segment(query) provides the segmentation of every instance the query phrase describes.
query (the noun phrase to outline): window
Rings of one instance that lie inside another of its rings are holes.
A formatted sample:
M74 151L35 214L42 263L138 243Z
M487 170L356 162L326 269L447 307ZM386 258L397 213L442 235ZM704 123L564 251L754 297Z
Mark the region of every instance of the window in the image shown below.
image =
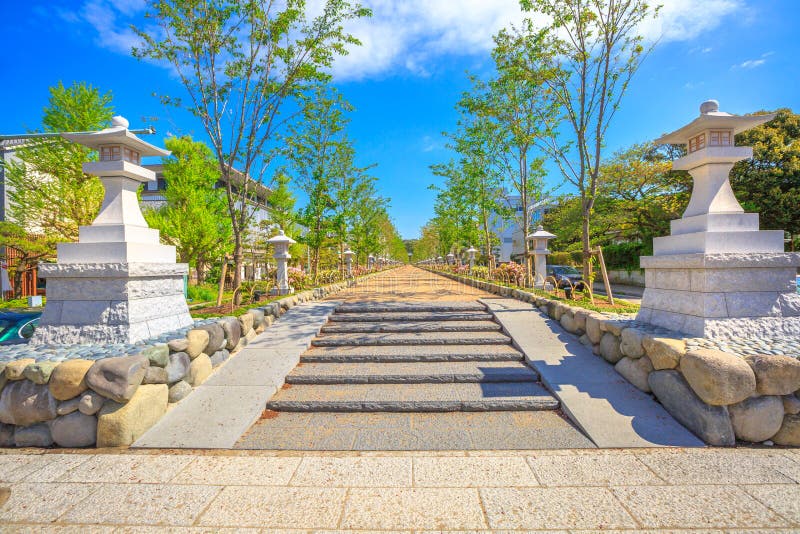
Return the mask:
M706 138L705 133L702 133L689 139L689 147L688 151L691 153L701 149L705 148L706 144Z
M508 244L513 243L513 238L507 237L505 238L503 238L503 243Z
M731 130L725 130L721 131L710 131L710 146L731 146Z
M124 146L124 158L125 160L138 165L140 161L140 157L139 153Z

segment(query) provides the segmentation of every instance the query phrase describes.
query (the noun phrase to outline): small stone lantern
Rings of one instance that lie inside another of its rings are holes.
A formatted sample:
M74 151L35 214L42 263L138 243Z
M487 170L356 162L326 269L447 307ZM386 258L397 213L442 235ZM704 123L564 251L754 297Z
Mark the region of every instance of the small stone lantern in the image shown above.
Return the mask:
M352 263L355 252L352 251L348 245L343 254L345 261L347 273L347 277L352 277Z
M294 289L289 285L288 276L287 263L291 256L288 250L289 246L297 242L284 234L284 230L280 229L278 235L268 240L267 243L272 244L275 250L273 257L275 257L277 269L277 286L270 291L270 295L285 295L293 293Z
M368 269L371 270L374 268L375 260L375 258L373 254L369 254L368 257Z
M472 271L474 267L475 255L477 251L478 250L471 246L470 247L466 252L468 253L469 266L470 272Z
M547 249L548 241L557 236L544 230L543 226L539 225L534 233L527 236L527 238L531 243L531 253L534 258L534 270L535 274L534 283L534 288L544 288L545 284L547 263L547 257L551 252Z

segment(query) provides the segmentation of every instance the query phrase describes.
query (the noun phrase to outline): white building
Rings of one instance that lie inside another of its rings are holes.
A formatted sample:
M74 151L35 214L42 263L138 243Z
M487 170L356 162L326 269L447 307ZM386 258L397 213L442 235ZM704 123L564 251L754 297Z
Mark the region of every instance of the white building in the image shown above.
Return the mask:
M496 214L491 217L495 222L493 229L501 243L493 250L497 263L503 263L514 261L519 263L523 262L524 246L524 236L522 228L518 221L522 221L524 208L519 195L506 195L505 200L508 206L514 211L514 215L508 220L504 220ZM550 200L543 200L533 205L530 215L530 232L536 226L551 206Z

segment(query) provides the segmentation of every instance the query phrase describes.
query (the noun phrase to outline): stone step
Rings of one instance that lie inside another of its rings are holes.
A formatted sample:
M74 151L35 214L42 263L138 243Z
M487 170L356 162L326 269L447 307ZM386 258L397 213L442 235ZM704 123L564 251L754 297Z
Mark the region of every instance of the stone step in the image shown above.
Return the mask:
M394 333L435 332L486 332L497 331L501 329L500 325L491 321L414 321L410 322L403 321L399 322L391 322L359 323L355 322L326 324L322 329L322 333L377 333L381 332Z
M483 345L506 344L511 342L510 338L498 332L434 332L430 333L358 333L324 334L311 341L314 346L374 346L397 345Z
M328 318L332 322L363 322L426 321L489 321L493 319L493 315L489 313L474 311L445 311L441 312L418 312L414 313L404 312L383 312L373 313L369 312L355 313L334 313Z
M416 346L412 345L390 346L336 346L312 347L300 357L302 362L377 362L421 362L472 361L476 362L499 361L522 361L525 357L510 345L506 344L499 345L456 345Z
M461 411L494 411L513 410L517 411L554 410L559 407L559 402L541 386L533 382L499 383L409 384L400 385L392 384L305 385L292 385L281 390L267 402L266 409L277 411L332 412L438 412Z
M411 313L424 312L452 312L475 311L486 312L486 308L483 304L475 301L471 302L367 302L345 303L337 307L337 313L374 313L397 312Z
M502 382L534 382L538 380L538 374L522 362L415 362L411 363L304 363L294 369L286 378L286 382L292 384L369 384L388 383L397 384L420 383L479 383Z

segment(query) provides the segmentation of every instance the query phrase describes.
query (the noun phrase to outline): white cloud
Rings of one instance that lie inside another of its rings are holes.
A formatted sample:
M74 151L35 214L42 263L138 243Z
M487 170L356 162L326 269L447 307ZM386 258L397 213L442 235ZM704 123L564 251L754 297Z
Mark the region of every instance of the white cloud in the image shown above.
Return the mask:
M141 44L141 39L130 29L127 21L118 19L124 19L141 10L145 7L143 1L137 0L88 0L81 10L82 18L92 26L97 32L97 42L101 47L125 54L130 54L133 47Z
M754 59L750 59L746 60L741 63L733 65L730 69L752 69L760 66L766 63L766 58L773 55L775 51L770 51L761 55L760 58Z

